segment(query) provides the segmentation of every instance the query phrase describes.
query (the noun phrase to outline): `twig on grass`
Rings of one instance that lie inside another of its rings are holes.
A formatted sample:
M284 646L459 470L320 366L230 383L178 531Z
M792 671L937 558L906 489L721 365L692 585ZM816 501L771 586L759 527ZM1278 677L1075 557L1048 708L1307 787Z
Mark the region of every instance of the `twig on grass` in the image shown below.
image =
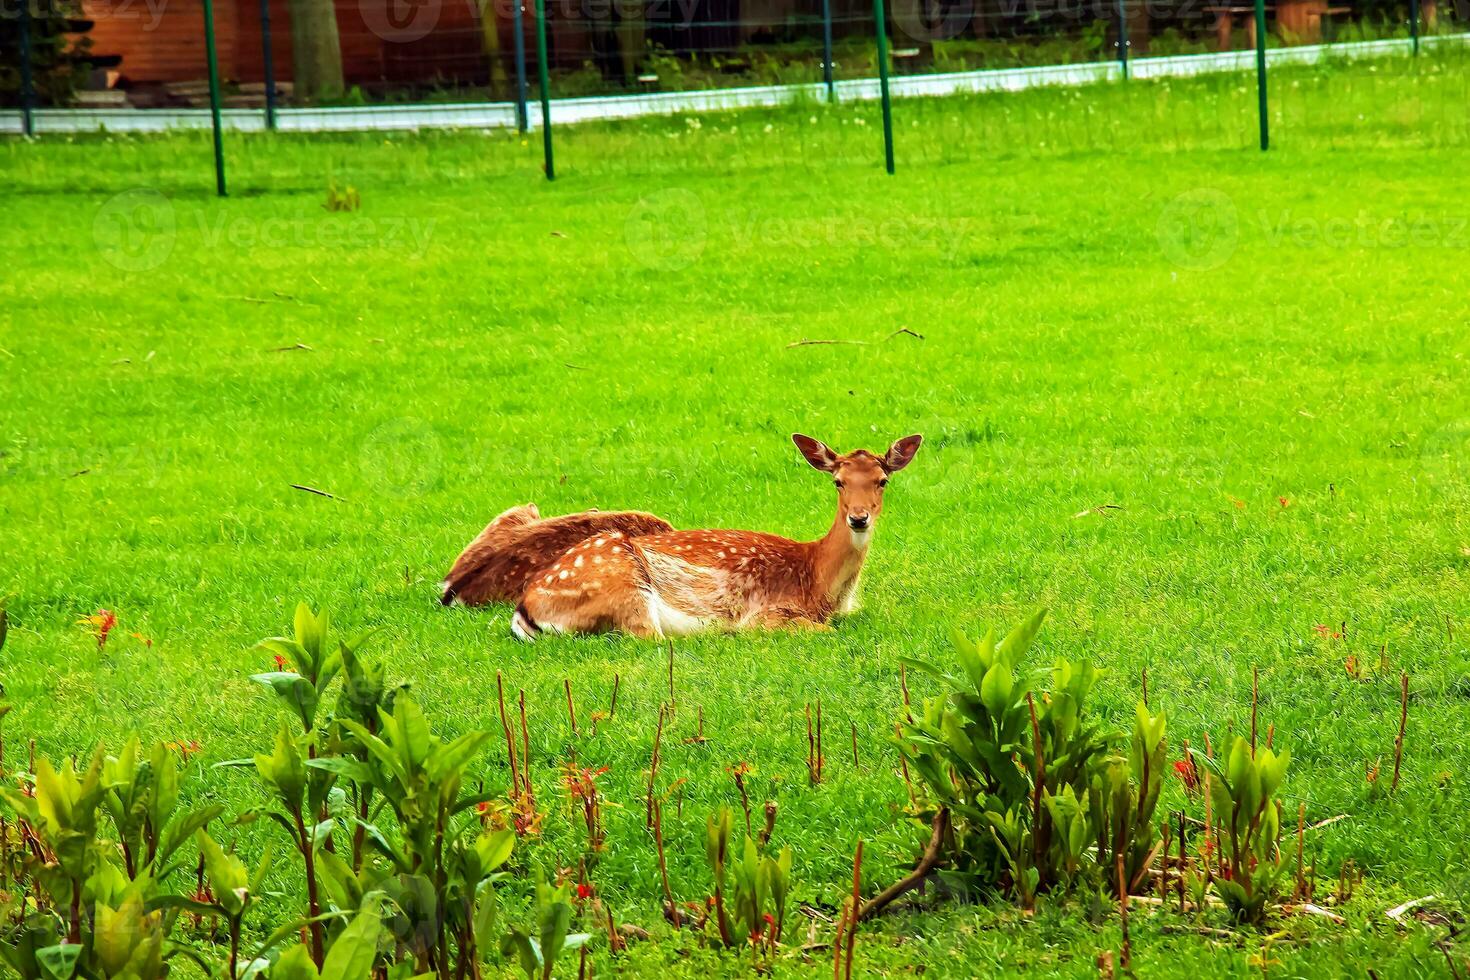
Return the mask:
M787 349L804 346L829 345L858 345L865 346L869 345L869 341L834 339L802 339L786 344Z
M931 838L914 870L862 905L857 917L859 921L869 919L904 894L923 883L941 861L941 848L948 832L950 816L947 808L940 808L933 817Z
M345 499L326 491L306 485L292 483L288 485L293 489L330 499L345 501Z

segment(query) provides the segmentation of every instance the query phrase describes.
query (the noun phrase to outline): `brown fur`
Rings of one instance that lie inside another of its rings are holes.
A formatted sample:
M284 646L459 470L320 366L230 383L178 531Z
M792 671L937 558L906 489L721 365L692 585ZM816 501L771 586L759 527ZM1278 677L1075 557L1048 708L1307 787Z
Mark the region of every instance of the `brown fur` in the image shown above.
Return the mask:
M673 530L671 524L651 514L628 511L603 512L592 510L542 520L535 504L530 503L507 510L496 518L462 551L445 579L442 601L446 605L457 600L470 606L493 602L518 602L534 575L576 543L599 534L620 533L633 537Z
M723 530L670 531L642 536L600 535L578 542L532 577L517 615L525 617L521 629L531 633L547 628L565 632L600 632L615 629L644 637L709 628L825 624L834 613L850 608L889 475L907 465L919 447L919 436L902 439L881 456L860 449L840 456L818 441L797 435L796 444L812 467L832 474L838 490L838 511L825 537L805 543L762 532Z

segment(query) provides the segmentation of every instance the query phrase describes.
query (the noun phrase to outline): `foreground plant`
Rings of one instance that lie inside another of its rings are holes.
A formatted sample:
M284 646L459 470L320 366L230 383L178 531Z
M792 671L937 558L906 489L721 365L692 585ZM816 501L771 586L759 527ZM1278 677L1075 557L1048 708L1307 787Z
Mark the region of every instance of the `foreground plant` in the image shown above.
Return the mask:
M1209 786L1213 812L1215 840L1219 841L1219 870L1213 885L1237 921L1259 923L1264 919L1268 905L1275 900L1287 863L1280 846L1281 825L1280 804L1276 797L1290 762L1290 751L1284 750L1278 755L1268 746L1255 751L1245 738L1237 736L1224 766L1200 752L1194 755L1210 770Z
M1136 884L1154 854L1153 814L1164 773L1164 719L1139 706L1128 754L1119 736L1104 731L1102 723L1088 714L1087 700L1102 672L1090 665L1059 661L1049 670L1024 671L1021 662L1045 617L1041 610L998 641L992 630L977 643L956 632L952 638L961 673L953 675L917 659L905 663L941 680L945 694L925 701L920 711L899 724L899 746L906 768L920 777L915 816L929 825L930 838L913 873L865 905L863 915L871 915L936 872L950 889L978 895L1001 892L1031 910L1039 893L1087 879L1099 887L1115 881L1112 869L1116 854L1125 855L1125 888Z
M706 830L706 855L714 880L713 915L721 942L728 947L750 946L753 958L763 948L768 958L773 954L783 932L793 859L790 848L784 848L776 858L762 852L754 837L746 835L737 853L732 850L732 813L727 806L708 819Z
M182 852L199 828L222 812L220 806L180 807L180 776L177 758L162 744L146 749L134 738L114 757L100 745L80 770L71 759L58 766L43 758L36 761L34 776L20 789L0 787L0 798L15 817L5 836L6 912L0 930L0 958L23 979L122 976L145 980L164 977L172 957L193 951L171 939L180 906L186 902L168 884L189 862ZM10 828L18 846L11 847Z
M550 886L538 873L533 906L534 923L512 925L503 940L502 952L507 956L515 956L529 980L551 980L558 959L563 952L578 949L591 939L591 933L570 933L574 910L572 900L572 885L568 882Z

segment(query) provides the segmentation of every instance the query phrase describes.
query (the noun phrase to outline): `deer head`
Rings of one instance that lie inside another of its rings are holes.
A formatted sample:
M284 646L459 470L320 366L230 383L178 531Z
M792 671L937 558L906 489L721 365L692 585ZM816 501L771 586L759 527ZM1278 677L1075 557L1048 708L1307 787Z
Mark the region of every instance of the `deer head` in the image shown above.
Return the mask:
M892 444L886 452L880 455L860 449L840 455L820 441L801 434L793 434L793 441L807 462L817 470L831 474L838 493L838 514L834 527L843 523L851 533L854 544L861 546L866 544L882 508L884 490L891 475L909 464L920 447L922 436L916 434L905 437Z

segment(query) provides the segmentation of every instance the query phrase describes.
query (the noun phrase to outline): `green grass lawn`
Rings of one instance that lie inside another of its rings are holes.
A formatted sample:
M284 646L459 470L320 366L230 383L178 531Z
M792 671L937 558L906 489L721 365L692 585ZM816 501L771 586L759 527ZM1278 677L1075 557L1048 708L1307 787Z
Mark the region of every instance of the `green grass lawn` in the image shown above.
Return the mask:
M1322 82L1319 101L1284 99L1272 153L1253 151L1253 92L1239 79L899 105L900 174L884 175L873 108L806 108L565 132L562 180L541 180L537 140L482 134L229 140L235 196L215 200L200 136L0 143L0 536L0 595L13 595L5 664L7 757L77 754L132 733L202 744L196 792L243 808L261 800L247 775L206 766L256 751L275 728L275 705L246 675L270 666L253 641L287 630L298 598L327 606L342 628L383 627L371 646L447 734L495 726L495 676L527 694L536 776L550 807L546 835L521 854L552 868L575 860L579 840L555 773L574 747L584 764L606 766L609 848L592 877L621 917L655 929L619 967L629 973L738 974L748 969L657 926L658 877L641 802L658 705L669 697L665 649L619 636L514 643L504 609L441 609L436 584L462 546L499 510L532 499L549 515L593 506L650 509L684 528L736 526L814 538L830 523L834 494L788 441L801 430L846 451L921 431L925 447L890 488L856 615L831 631L695 637L675 644L675 719L665 739L661 789L682 781L668 812L671 872L681 898L707 895L702 826L711 809L738 802L728 768L748 761L752 796L780 802L776 839L796 850L797 899L830 912L848 885L854 843L866 840L869 892L901 875L912 860L891 733L899 702L899 656L947 657L947 626L1013 625L1037 605L1052 609L1034 659L1084 658L1106 667L1102 710L1127 725L1146 669L1151 705L1168 711L1171 746L1248 727L1252 669L1259 668L1261 724L1293 752L1287 811L1344 819L1307 835L1325 895L1347 861L1366 874L1339 927L1282 919L1272 935L1202 936L1172 914L1134 913L1135 965L1141 977L1248 974L1264 954L1274 976L1446 974L1438 927L1394 928L1383 909L1433 891L1453 910L1470 902L1470 424L1470 190L1462 103L1436 95L1408 113L1414 83L1464 91L1463 66L1436 67L1432 84L1400 67ZM863 932L857 973L1096 975L1095 955L1120 941L1112 908L1045 903L1031 920L1004 904L909 906ZM1398 794L1370 801L1364 766L1392 767L1400 670L1410 673L1412 701ZM820 698L826 719L828 783L807 786L803 707ZM562 686L570 678L582 716L604 706L619 675L618 715L594 736L571 737ZM361 211L331 214L321 206L332 178L361 191ZM114 609L120 624L102 651L77 618ZM780 972L822 975L831 954L790 952ZM1365 111L1356 129L1312 128L1331 112ZM507 781L503 749L484 760L487 787ZM1138 105L1153 107L1147 138L1125 138ZM1189 101L1236 105L1239 127ZM1049 117L1057 137L1024 142ZM251 853L267 829L237 831ZM707 743L687 743L702 709Z

